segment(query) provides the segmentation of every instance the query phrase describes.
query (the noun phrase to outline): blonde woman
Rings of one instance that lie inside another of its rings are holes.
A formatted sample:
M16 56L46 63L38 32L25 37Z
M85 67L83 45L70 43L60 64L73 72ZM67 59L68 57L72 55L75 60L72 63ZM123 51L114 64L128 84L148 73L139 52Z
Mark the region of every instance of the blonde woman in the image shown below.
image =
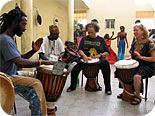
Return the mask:
M136 39L133 43L130 50L131 57L127 59L132 59L130 58L137 60L139 62L139 66L136 71L133 77L133 83L135 94L135 95L132 101L131 100L131 104L136 105L140 103L141 102L141 98L140 93L142 85L142 79L149 77L153 77L151 76L155 75L155 46L153 42L154 41L149 40L149 37L148 32L146 28L143 24L139 23L133 26L134 31L134 35ZM120 94L116 97L121 98L122 96L122 94ZM123 83L121 82L120 82L121 84Z

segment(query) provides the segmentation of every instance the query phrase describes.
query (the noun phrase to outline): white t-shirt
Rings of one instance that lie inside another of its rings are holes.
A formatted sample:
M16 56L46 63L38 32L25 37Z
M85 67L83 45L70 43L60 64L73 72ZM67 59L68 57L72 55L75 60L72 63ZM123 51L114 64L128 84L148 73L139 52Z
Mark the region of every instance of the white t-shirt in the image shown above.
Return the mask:
M52 41L48 39L48 36L47 36L43 38L43 42L39 51L39 53L44 53L45 56L48 57L50 56L50 54L58 56L59 54L60 56L60 53L65 51L64 48L64 46L61 39L59 38L56 40Z

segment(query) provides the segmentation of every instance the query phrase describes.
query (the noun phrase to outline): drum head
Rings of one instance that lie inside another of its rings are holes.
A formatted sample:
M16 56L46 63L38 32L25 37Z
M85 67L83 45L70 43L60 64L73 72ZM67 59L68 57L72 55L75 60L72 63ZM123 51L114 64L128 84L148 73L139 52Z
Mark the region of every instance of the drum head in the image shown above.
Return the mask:
M95 63L99 62L99 59L97 57L96 59L88 60L88 63ZM81 60L83 62L84 62L82 58Z
M48 70L53 70L53 65L41 65L40 67L45 69ZM68 70L64 68L64 72L66 72Z
M138 67L139 63L139 62L133 59L129 60L123 60L117 61L114 65L116 68L121 69L130 69Z
M10 79L5 76L0 74L0 103L2 108L5 112L9 114L11 111L14 105L15 98L14 87Z

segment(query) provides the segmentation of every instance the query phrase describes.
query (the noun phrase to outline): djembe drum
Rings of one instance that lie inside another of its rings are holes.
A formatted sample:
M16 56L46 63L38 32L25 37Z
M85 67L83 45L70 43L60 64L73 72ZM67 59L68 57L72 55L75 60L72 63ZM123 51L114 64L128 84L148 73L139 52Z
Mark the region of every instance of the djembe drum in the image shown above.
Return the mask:
M52 69L53 71L53 65L43 65L37 68L37 77L42 83L44 90L46 98L47 101L50 102L54 102L58 99L62 92L66 81L67 77L69 73L70 72L65 69L64 70L62 75L57 75L53 74Z
M10 113L13 108L15 100L15 92L14 87L11 80L9 79L7 75L1 72L0 73L0 104L3 110L8 114Z
M127 101L131 101L133 99L133 95L134 91L132 86L133 80L133 76L139 64L140 63L135 60L131 59L132 60L123 60L117 61L114 65L116 68L116 72L118 77L124 84L123 90L124 88L122 99Z
M85 88L87 91L98 91L96 90L100 87L99 86L96 81L96 78L99 72L99 66L101 61L98 59L93 59L88 61L88 63L84 63L82 58L81 60L82 68L84 76L88 79L87 80Z

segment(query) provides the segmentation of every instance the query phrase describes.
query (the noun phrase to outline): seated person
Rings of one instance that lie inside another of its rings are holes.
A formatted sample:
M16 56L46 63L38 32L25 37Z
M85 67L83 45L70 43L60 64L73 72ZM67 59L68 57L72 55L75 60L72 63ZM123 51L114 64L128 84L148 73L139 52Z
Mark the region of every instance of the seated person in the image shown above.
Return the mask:
M94 58L99 58L101 62L100 64L100 68L102 72L104 80L105 88L105 92L107 95L111 95L112 94L111 90L110 77L110 67L108 62L105 57L109 55L110 52L103 38L99 36L95 35L97 34L95 33L99 31L99 27L97 25L90 23L86 25L86 29L88 32L88 36L84 37L83 38L81 41L78 52L82 58L83 58L84 62L88 62L88 60L90 60ZM73 69L71 72L71 84L67 91L68 92L72 91L76 89L76 86L77 78L79 74L82 69L80 61L80 58L76 60L77 64Z
M135 93L135 95L133 99L133 101L131 101L131 104L136 105L140 103L141 102L141 98L140 93L142 85L142 79L148 78L149 77L153 77L151 76L155 75L155 46L153 42L154 41L149 40L149 37L148 32L146 28L143 24L139 23L137 24L135 24L133 28L134 28L134 35L136 39L132 44L130 51L131 55L131 57L126 59L132 59L130 58L137 60L139 63L139 65L133 76L133 85ZM123 94L120 94L116 97L121 98L123 97ZM119 79L120 84L121 84L123 88L123 85L124 83ZM118 78L119 78L116 70L115 77Z
M50 35L43 38L43 44L42 44L40 49L39 52L39 58L43 59L44 60L49 60L51 56L51 55L58 56L59 56L61 52L64 52L64 47L62 41L59 37L59 30L57 26L56 25L53 25L49 26Z
M65 43L66 49L65 47L65 51L62 55L62 61L66 62L68 64L74 61L74 59L81 57L80 56L78 53L77 49L76 44L70 41L66 41Z
M46 101L43 88L41 82L37 79L29 77L22 77L18 75L17 76L17 71L18 67L21 68L27 68L36 67L42 64L49 65L53 65L53 62L49 61L41 60L43 61L33 60L29 60L30 57L39 50L42 43L42 38L37 40L32 46L32 50L27 53L23 55L20 54L16 46L16 44L14 40L14 36L16 35L20 37L26 29L27 21L27 17L23 11L18 7L15 8L7 13L2 14L0 18L0 44L1 42L0 49L0 65L0 72L2 72L8 75L8 76L12 81L13 85L15 85L15 92L18 93L22 94L30 103L30 107L31 113L32 116L39 116L43 115L46 116L47 114L47 110ZM35 91L31 90L32 87Z

